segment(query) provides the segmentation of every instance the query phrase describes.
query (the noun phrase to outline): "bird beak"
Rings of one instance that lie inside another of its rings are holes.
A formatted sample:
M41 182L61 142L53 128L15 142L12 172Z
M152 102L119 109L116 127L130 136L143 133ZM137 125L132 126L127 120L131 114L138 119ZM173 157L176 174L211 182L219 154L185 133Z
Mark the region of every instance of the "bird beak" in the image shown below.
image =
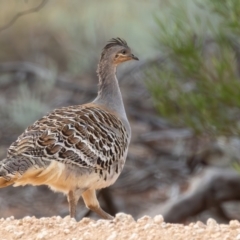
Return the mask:
M136 56L132 54L131 57L131 59L135 60L139 60Z

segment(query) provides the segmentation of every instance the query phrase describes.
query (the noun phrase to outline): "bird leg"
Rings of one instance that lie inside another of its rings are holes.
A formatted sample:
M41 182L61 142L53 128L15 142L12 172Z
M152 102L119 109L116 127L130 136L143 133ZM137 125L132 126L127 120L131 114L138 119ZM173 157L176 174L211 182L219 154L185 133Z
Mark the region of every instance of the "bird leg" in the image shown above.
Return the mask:
M86 190L82 195L84 202L87 208L88 208L96 213L101 217L105 219L112 220L114 217L110 215L101 208L97 199L96 195L96 191L93 189L88 189L90 190Z
M71 219L72 218L76 218L76 207L79 199L82 193L83 192L79 189L74 191L72 190L70 190L68 194L69 210Z

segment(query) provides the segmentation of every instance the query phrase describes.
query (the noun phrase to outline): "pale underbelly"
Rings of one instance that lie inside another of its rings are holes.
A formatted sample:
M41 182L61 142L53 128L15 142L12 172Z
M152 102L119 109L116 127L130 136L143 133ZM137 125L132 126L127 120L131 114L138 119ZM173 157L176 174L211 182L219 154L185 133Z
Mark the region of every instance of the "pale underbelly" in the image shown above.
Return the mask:
M36 186L39 185L48 185L52 190L62 192L66 194L71 190L78 189L99 189L107 187L111 185L115 182L119 175L123 166L118 168L120 168L118 173L112 171L112 173L107 176L106 180L103 179L105 178L94 171L88 168L80 168L76 166L72 166L70 170L65 164L56 161L52 161L52 162L47 168L43 169L39 169L33 168L28 170L21 176L16 179L13 186L23 186L28 184Z

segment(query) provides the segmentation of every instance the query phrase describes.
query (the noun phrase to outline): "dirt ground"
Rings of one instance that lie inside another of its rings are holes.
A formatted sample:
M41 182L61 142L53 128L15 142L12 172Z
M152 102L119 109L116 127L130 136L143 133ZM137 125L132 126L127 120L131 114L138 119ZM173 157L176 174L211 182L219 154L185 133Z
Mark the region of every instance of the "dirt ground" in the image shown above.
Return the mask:
M26 217L17 221L12 217L4 219L0 219L0 232L1 240L23 239L24 240L44 240L48 239L55 240L115 240L119 239L138 240L172 240L181 240L185 239L192 240L214 240L218 239L225 240L240 240L240 223L234 219L227 225L221 224L217 224L215 220L209 218L206 225L201 222L191 223L188 225L165 223L162 216L158 215L152 218L145 216L135 221L132 216L121 213L118 213L113 221L101 220L102 219L96 221L89 218L83 218L81 221L77 222L69 217L61 218L62 217L43 218L37 219L34 217Z

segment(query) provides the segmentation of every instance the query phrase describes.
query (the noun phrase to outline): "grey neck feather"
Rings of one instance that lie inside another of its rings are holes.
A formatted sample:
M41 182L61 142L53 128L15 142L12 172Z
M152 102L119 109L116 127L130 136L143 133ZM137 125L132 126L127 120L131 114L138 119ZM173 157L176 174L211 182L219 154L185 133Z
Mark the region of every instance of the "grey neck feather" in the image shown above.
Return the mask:
M113 111L117 112L120 116L122 118L127 120L127 119L123 102L122 97L119 86L118 81L116 77L116 65L114 65L108 61L102 59L99 64L98 67L97 73L98 73L99 80L99 84L98 95L96 99L93 102L104 106L108 108Z

